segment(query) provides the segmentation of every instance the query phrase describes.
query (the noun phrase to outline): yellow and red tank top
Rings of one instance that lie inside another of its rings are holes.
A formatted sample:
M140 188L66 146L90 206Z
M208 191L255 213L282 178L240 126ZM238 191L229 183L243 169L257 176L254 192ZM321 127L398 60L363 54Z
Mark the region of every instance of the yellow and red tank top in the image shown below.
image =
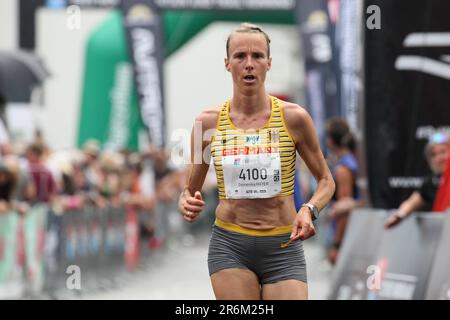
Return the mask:
M296 152L295 143L288 131L284 120L281 101L275 97L271 96L271 114L269 120L264 127L256 130L244 130L236 127L232 122L229 116L230 108L230 101L226 102L221 109L217 120L216 131L212 138L211 147L211 154L214 164L217 178L219 199L248 199L267 198L290 195L294 193L294 183Z

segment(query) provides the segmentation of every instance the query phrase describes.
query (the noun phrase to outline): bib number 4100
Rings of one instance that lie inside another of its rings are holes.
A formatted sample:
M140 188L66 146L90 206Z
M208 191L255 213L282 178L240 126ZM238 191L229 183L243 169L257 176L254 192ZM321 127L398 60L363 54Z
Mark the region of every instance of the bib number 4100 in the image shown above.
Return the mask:
M262 180L266 180L267 178L267 172L266 168L262 168L258 169L259 168L254 168L252 169L249 168L245 169L241 169L240 173L239 174L239 179L246 180L257 180L261 179Z

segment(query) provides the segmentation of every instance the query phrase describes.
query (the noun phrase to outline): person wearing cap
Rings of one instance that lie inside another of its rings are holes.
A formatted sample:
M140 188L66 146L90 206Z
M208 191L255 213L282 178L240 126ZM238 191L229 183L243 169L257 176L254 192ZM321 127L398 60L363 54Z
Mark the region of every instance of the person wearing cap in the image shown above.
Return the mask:
M433 204L442 176L445 171L447 162L450 155L450 140L448 136L440 132L439 132L432 135L429 141L425 147L425 156L432 171L431 173L426 176L422 185L421 188L413 192L410 197L403 201L396 212L389 216L385 223L385 228L388 229L393 227L399 223L409 215L416 210L431 211Z

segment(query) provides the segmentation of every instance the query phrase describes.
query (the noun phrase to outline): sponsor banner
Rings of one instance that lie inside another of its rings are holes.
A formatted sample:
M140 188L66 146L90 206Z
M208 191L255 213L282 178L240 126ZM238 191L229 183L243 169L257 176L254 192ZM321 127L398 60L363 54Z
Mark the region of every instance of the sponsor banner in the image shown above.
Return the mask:
M123 18L119 11L115 11L92 32L87 43L85 55L85 65L77 143L80 148L85 142L93 138L97 139L102 145L104 149L113 150L120 150L125 149L138 150L138 134L142 126L140 119L137 95L135 91L133 68L128 52L125 32L123 28Z
M232 0L234 1L225 0L158 0L153 1L162 9L179 9L212 10L293 10L296 4L296 0Z
M115 261L119 257L120 260L123 261L123 255L125 248L125 216L123 208L113 208L111 207L103 210L107 211L101 214L106 218L103 220L104 236L104 240L103 253L108 261Z
M436 131L449 131L450 115L448 108L450 100L450 21L447 14L450 10L450 2L443 0L431 0L427 1L417 0L408 1L396 0L387 1L379 0L365 0L364 8L374 5L379 7L381 15L381 29L365 29L365 130L368 166L368 180L372 206L379 208L395 208L410 195L412 191L421 185L419 179L428 173L429 169L424 156L424 147L429 137Z
M362 75L363 69L363 14L363 2L359 0L339 0L339 18L336 27L334 45L336 48L336 54L338 58L340 99L341 110L341 114L348 122L353 132L357 138L361 138L363 131L363 119L362 115L363 107L363 80Z
M450 243L450 211L443 217L445 221L441 235L441 238L436 250L435 256L429 278L425 299L438 300L450 300L450 255L449 251Z
M18 250L19 244L17 241L20 219L17 213L11 211L0 215L0 299L18 298L23 294L22 265L18 255Z
M98 210L93 207L85 208L86 221L88 234L88 253L90 260L94 263L94 267L98 263L97 259L101 249L102 234L101 223L99 214Z
M93 8L112 9L118 7L121 0L44 0L40 0L41 6L44 1L43 5L47 8L54 9L64 9L69 6L75 5L81 8ZM30 0L25 0L28 1Z
M93 206L86 206L79 212L77 212L78 218L78 225L80 245L79 257L77 259L77 264L81 262L80 267L82 272L83 288L97 288L98 284L96 281L98 272L101 272L101 267L99 259L100 248L102 239L100 222L99 219L99 213Z
M383 225L386 215L385 211L379 210L359 209L352 212L336 265L333 271L333 276L329 299L336 300L360 300L366 298L368 290L367 283L370 278L372 271L370 267L376 264L376 257L380 241L383 231Z
M57 294L66 287L68 276L66 272L69 266L74 265L80 268L82 275L82 288L89 290L113 281L119 271L126 265L130 271L136 270L140 257L140 246L138 212L132 211L125 213L124 208L108 208L100 209L88 206L79 211L75 210L57 214L45 205L35 205L23 218L14 212L0 215L0 299L20 298L26 293L36 295L44 290L51 294Z
M39 204L33 206L25 216L24 221L25 251L27 284L32 293L36 294L42 291L44 287L45 273L45 261L44 257L45 243L45 238L47 226L47 219L48 207L43 204Z
M377 266L380 278L379 284L379 288L375 288L368 293L367 299L372 300L423 300L425 297L428 279L439 242L444 221L443 217L434 215L427 213L422 213L411 216L395 227L383 233L377 256ZM375 287L376 279L371 283Z
M74 265L80 268L82 274L81 281L81 287L84 288L90 285L88 277L84 276L90 274L89 263L89 258L87 248L87 227L83 225L84 221L84 212L80 210L70 210L65 212L62 217L62 233L61 246L63 246L64 252L62 256L63 257L60 270L59 271L59 275L58 284L64 287L66 286L67 276L66 271L68 267Z
M160 148L164 147L165 143L165 123L163 87L163 74L162 70L163 66L164 52L162 28L162 21L158 7L153 0L122 0L121 6L128 42L129 50L134 69L135 82L139 98L139 105L142 122L148 130L151 143Z
M53 291L57 289L58 285L58 277L61 271L62 265L62 255L63 251L62 244L62 215L57 215L51 208L48 212L47 221L47 226L45 238L44 256L45 272L45 286L44 290L49 291Z
M115 79L111 94L111 111L109 125L108 136L105 147L106 149L119 150L126 148L130 137L129 126L131 114L130 111L130 102L132 98L133 90L132 92L133 72L131 64L127 62L116 63Z
M36 16L35 12L38 7L44 5L44 0L19 0L18 5L19 15L20 19L18 19L19 23L19 48L27 50L34 50L35 46L35 32Z
M101 245L101 249L99 257L99 262L101 266L109 267L110 266L109 261L108 261L111 249L108 233L109 233L111 229L109 221L110 221L110 216L108 208L97 208L98 212L100 216L101 236L102 235Z
M286 10L293 10L297 1L293 0L233 0L235 1L224 0L156 0L155 3L160 9L168 9L207 10ZM94 8L114 8L120 6L120 0L45 0L45 6L52 8L60 8L66 5L76 5L81 7Z
M62 220L62 231L63 229L61 240L61 245L63 249L63 265L66 266L75 263L76 259L77 249L76 250L77 244L77 236L75 224L72 220L73 220L74 213L72 211L68 211L63 213Z
M333 60L333 48L331 38L331 26L328 11L328 4L326 0L311 1L307 0L299 0L296 11L299 31L301 33L305 62L305 70L306 78L305 84L307 99L308 109L314 121L323 149L325 146L325 123L328 118L340 114L339 107L338 90L335 69L335 63Z
M76 210L73 212L74 216L75 228L77 236L76 255L76 265L78 265L82 271L83 277L82 285L85 287L92 285L90 284L89 277L92 271L92 259L90 254L89 245L89 229L88 220L90 215L85 208L80 210Z
M121 0L65 0L65 3L66 1L68 5L76 5L80 7L99 8L104 8L106 9L111 8L115 8L119 6Z
M383 210L361 209L352 212L340 254L333 275L330 299L357 300L418 300L425 299L427 288L430 296L447 294L449 287L445 285L448 281L449 256L446 252L448 248L448 240L443 229L444 220L446 216L427 213L414 214L392 229L385 230L383 224L389 213ZM430 278L434 282L433 286L427 285ZM445 229L450 227L448 220Z
M114 229L113 246L115 255L120 263L118 264L123 264L123 257L125 250L125 242L126 236L125 227L126 217L125 212L123 208L111 208L112 212L112 216Z
M74 212L76 224L77 242L77 252L78 260L81 261L83 265L89 261L89 254L88 247L89 243L88 234L88 227L86 221L86 215L85 211L78 211L78 210Z
M359 0L329 0L329 5L334 2L339 11L334 16L336 21L333 45L338 78L337 80L339 91L338 95L340 100L339 105L341 116L346 119L355 137L357 143L356 154L358 162L358 172L357 183L363 197L365 198L367 194L367 171L366 148L364 140L365 127L364 122L364 80L363 73L364 41L363 37L364 33L363 5L363 1Z

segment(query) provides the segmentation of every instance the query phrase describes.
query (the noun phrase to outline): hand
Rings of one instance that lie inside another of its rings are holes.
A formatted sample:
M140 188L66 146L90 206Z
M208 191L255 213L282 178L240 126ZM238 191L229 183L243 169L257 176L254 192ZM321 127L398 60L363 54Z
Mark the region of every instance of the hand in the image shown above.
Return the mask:
M188 190L185 190L180 198L179 209L182 214L184 219L190 223L196 220L200 213L203 209L205 203L202 199L202 195L201 195L200 191L196 191L194 197L191 196Z
M20 216L21 215L25 215L30 209L30 207L27 202L19 202L17 203L17 207L16 209Z
M401 215L398 211L396 212L390 216L389 216L384 225L385 229L389 229L393 227L399 223L403 220L404 217L405 216Z
M337 201L333 204L329 213L329 215L333 218L335 218L341 215L351 213L349 212L357 206L356 202L353 198L347 197Z
M333 248L330 248L327 254L328 262L329 260L330 264L335 265L339 254L339 249L335 247L331 247Z
M312 221L311 214L309 208L302 207L299 212L294 219L293 226L290 238L292 240L305 240L315 235L316 231Z
M3 200L1 200L0 203L0 213L6 213L8 212L10 207L8 202L7 202Z

